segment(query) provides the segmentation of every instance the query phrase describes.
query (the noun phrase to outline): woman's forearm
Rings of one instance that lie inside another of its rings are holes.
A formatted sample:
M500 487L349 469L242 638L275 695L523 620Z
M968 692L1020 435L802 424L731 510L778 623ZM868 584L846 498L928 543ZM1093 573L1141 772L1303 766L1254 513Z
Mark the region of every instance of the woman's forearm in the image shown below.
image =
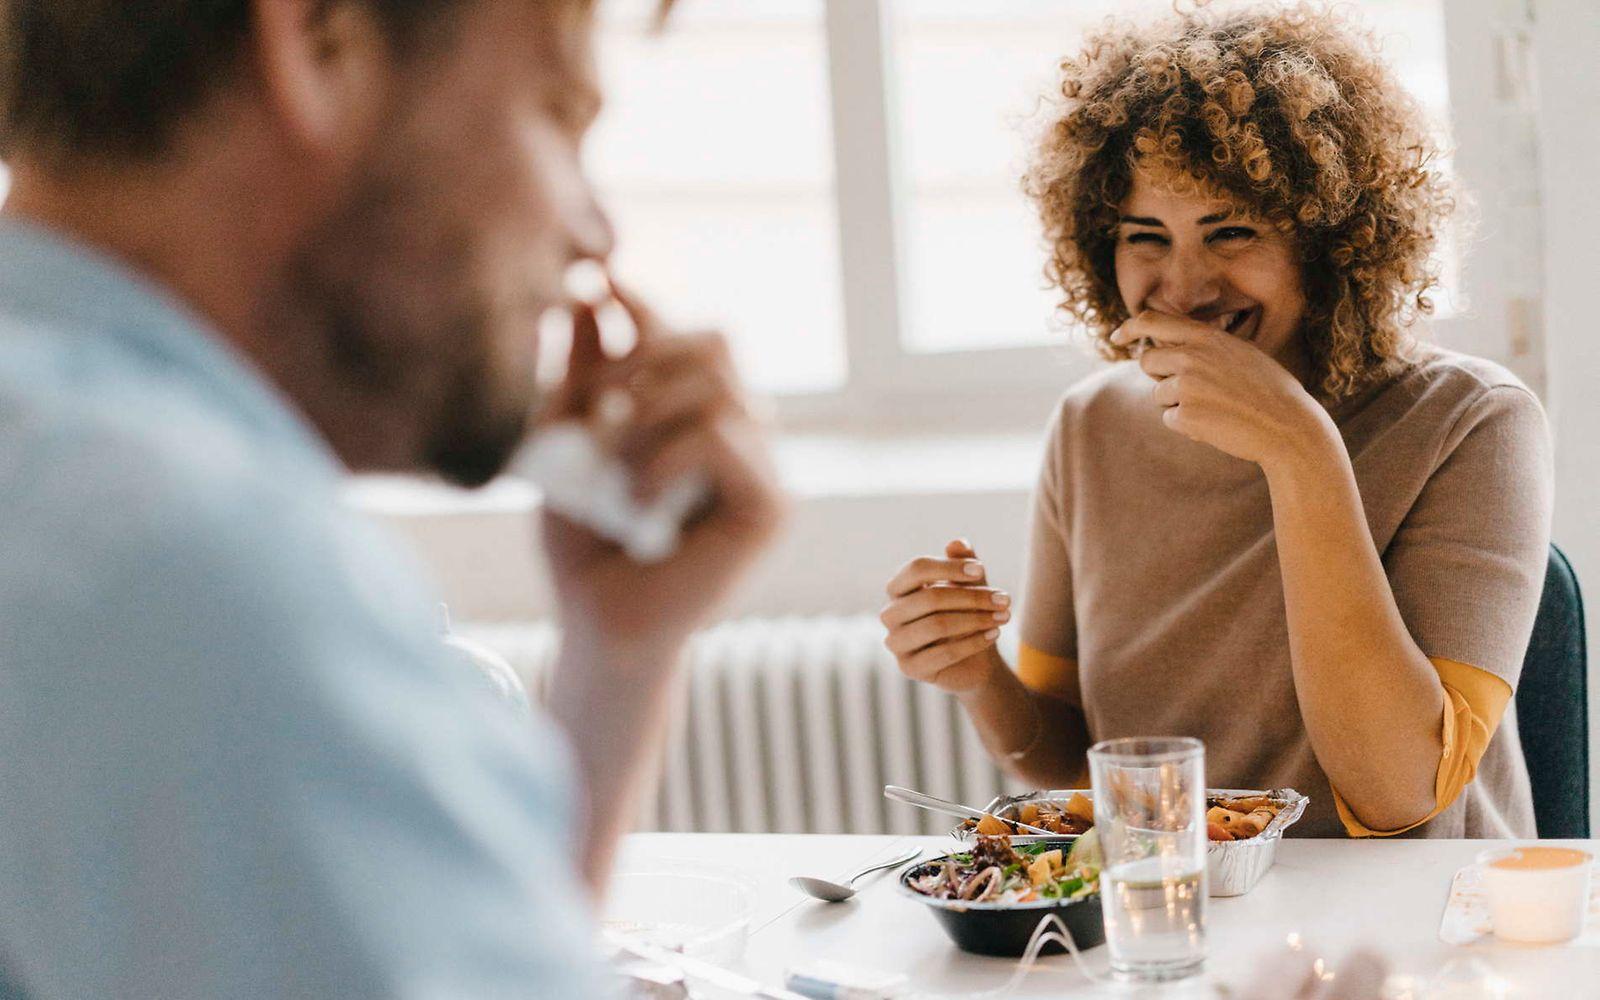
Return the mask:
M1375 830L1399 829L1421 820L1434 808L1434 784L1441 757L1445 694L1434 668L1411 637L1400 614L1368 525L1354 473L1342 441L1330 419L1322 429L1275 461L1263 463L1270 490L1297 699L1315 754L1334 787L1363 824Z
M1090 743L1083 714L1069 703L1034 692L1021 683L996 649L988 650L993 668L991 681L958 696L986 748L1002 768L1018 778L1042 788L1065 788L1088 787L1086 752Z

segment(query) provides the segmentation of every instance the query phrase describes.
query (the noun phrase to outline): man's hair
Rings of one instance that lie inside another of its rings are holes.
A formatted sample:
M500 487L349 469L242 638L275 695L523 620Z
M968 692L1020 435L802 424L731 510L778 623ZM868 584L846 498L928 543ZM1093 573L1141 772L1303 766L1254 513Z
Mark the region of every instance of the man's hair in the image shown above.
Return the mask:
M154 157L167 150L179 121L194 111L235 71L251 29L252 3L243 0L0 0L0 157L22 152L51 162ZM406 52L427 40L443 14L464 0L321 0L324 8L340 2L358 2L372 10L387 30L398 51Z

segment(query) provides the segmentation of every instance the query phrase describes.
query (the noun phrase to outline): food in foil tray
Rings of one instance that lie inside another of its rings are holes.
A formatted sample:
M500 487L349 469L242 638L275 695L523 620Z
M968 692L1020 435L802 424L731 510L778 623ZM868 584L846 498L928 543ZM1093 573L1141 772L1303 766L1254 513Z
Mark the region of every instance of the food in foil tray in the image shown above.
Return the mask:
M1206 815L1208 840L1224 842L1247 839L1260 835L1285 806L1285 802L1274 800L1265 795L1231 799L1209 798Z
M982 836L1011 836L1029 833L1020 827L1019 822L1065 836L1081 835L1094 826L1093 802L1083 792L1074 792L1066 800L1030 799L1014 803L987 814L980 820L967 820L959 828L959 832L972 832ZM1234 797L1208 796L1206 817L1208 839L1216 843L1247 840L1260 835L1288 804L1287 800L1267 794Z

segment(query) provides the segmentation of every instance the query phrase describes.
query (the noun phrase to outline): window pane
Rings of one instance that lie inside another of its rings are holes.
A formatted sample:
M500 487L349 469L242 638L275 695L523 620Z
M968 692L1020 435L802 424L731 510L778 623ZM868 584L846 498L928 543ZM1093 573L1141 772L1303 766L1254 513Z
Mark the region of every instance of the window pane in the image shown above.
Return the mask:
M1171 0L1014 0L978 6L961 0L899 0L894 6L894 50L899 117L907 178L905 344L911 351L967 350L1059 342L1063 336L1051 315L1055 295L1044 289L1042 273L1046 255L1031 205L1019 191L1040 96L1053 91L1058 59L1075 51L1083 35L1113 13L1122 18L1155 17L1171 11ZM1442 0L1373 0L1352 5L1379 33L1386 57L1436 121L1445 122L1448 107ZM1453 283L1454 253L1444 254L1447 290ZM1435 296L1442 314L1450 309L1449 294Z
M838 388L846 376L834 200L826 52L821 0L701 0L676 5L665 33L658 37L646 31L656 0L604 4L599 60L608 103L590 141L590 162L619 234L617 269L678 323L714 324L728 333L744 375L758 388L779 393Z

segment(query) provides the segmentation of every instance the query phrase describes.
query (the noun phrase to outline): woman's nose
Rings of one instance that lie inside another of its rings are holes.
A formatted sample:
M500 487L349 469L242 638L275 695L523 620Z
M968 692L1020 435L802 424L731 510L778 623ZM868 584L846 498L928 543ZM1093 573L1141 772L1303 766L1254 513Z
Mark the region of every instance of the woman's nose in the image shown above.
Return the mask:
M1164 265L1155 293L1150 297L1160 310L1179 315L1187 315L1204 309L1216 303L1221 297L1221 281L1216 269L1204 261L1187 254L1172 254Z

